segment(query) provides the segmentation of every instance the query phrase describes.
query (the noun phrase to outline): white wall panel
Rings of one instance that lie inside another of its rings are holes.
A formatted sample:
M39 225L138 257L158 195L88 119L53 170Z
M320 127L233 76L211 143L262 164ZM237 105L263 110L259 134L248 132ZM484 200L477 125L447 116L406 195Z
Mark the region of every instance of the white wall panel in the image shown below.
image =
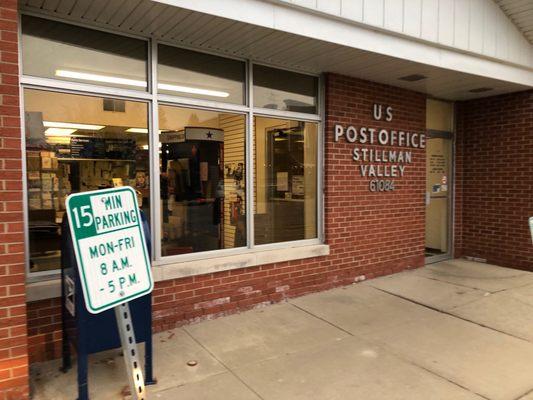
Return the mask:
M404 19L403 28L403 32L408 35L416 37L420 37L421 33L421 26L422 4L421 0L404 0L404 9L402 14Z
M483 55L503 59L510 62L531 66L533 62L533 47L514 26L509 27L510 20L495 2L502 2L503 6L508 6L511 1L515 7L513 17L518 24L524 17L517 4L522 1L527 10L533 0L362 0L277 0L282 3L287 3L342 17L353 21L360 22L398 33ZM266 2L275 0L262 0Z
M497 22L499 9L496 4L493 3L485 5L484 21L483 34L483 54L495 57L496 55L496 39L497 31L495 28Z
M352 0L348 1L344 0L341 3L341 16L348 19L355 21L363 21L363 0Z
M439 13L439 0L422 0L421 30L421 38L426 40L435 42L438 41Z
M468 32L469 40L469 49L477 53L483 53L483 36L484 32L483 28L485 9L483 0L470 0L470 13L469 34Z
M399 32L403 32L403 6L404 0L384 0L384 28Z
M469 43L469 33L470 11L470 0L455 0L454 5L454 46L461 49L468 49Z
M325 12L331 14L338 15L340 14L341 6L341 0L317 0L317 9L320 11Z
M310 8L316 8L317 6L317 0L290 0L286 2L291 2L297 5Z
M372 25L383 26L384 16L384 4L382 0L364 0L363 9L363 21L368 24ZM348 0L344 0L345 2Z
M453 46L454 42L454 0L439 0L439 30L438 41L443 44Z
M508 23L500 23L495 24L496 34L496 57L503 59L507 59L508 55Z

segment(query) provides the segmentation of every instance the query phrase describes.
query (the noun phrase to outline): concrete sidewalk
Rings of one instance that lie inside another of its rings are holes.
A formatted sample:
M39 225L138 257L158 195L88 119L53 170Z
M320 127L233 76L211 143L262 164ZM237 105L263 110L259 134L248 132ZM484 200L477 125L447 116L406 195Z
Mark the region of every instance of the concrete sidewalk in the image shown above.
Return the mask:
M284 303L192 325L155 335L155 368L158 384L149 388L149 399L210 400L285 400L331 400L335 399L390 400L459 400L480 399L503 400L533 400L533 273L459 260L453 260L341 288L297 298ZM92 356L89 386L93 399L121 399L126 379L119 350ZM33 399L43 400L76 399L76 368L65 374L58 372L59 361L36 364L32 368ZM191 359L198 363L193 368L186 365Z

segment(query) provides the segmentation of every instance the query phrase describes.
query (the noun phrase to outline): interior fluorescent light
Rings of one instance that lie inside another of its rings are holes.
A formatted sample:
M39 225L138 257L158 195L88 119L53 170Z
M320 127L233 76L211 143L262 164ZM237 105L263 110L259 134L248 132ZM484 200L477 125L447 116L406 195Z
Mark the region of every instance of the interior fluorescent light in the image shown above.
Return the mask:
M147 83L143 81L103 75L65 70L56 70L55 75L60 77L91 81L117 84L130 86L141 87L146 87Z
M148 133L148 129L146 128L129 128L125 130L127 131L125 132L132 133L141 133L145 134ZM163 133L162 132L162 130L159 130L159 134Z
M45 135L48 136L69 136L73 133L76 132L76 129L59 128L51 127L45 130Z
M59 69L55 71L55 75L59 77L107 83L138 87L147 88L147 82L139 80L129 79L97 74L79 72ZM228 92L213 90L178 85L158 83L158 89L176 92L202 95L225 98L230 96Z
M221 91L212 90L190 87L186 86L167 84L161 83L157 85L159 89L178 92L202 95L225 98L229 96L229 93Z
M126 128L126 132L131 133L148 133L148 129L146 128L128 128L127 130Z
M96 131L102 129L106 126L96 125L83 124L73 123L55 122L49 121L43 121L43 125L46 127L63 128L73 129L92 130Z
M50 144L62 144L66 145L70 144L70 137L68 136L47 136L46 142Z

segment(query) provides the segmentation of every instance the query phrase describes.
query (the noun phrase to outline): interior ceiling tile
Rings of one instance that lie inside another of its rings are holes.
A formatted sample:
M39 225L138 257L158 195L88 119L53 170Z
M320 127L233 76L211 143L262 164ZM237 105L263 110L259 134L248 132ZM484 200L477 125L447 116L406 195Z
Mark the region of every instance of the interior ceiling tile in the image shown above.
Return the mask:
M37 14L48 15L69 21L147 37L152 36L166 43L186 46L233 56L248 58L258 62L314 73L333 72L426 93L434 97L459 100L481 97L525 89L523 86L421 64L335 44L215 16L200 13L147 0L23 0L20 8ZM533 24L530 20L529 12L533 7L533 0L502 0L497 3L511 14L513 8L515 17L525 28L529 20L530 32L533 37ZM416 82L407 82L397 79L409 74L423 74L429 78ZM484 93L470 93L469 90L478 87L493 87L492 91Z

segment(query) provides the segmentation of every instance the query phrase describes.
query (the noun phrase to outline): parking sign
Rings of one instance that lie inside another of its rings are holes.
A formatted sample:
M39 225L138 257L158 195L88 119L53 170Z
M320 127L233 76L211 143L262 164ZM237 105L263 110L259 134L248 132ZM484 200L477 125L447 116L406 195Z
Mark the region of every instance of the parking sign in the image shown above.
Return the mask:
M116 188L73 194L68 197L66 203L67 213L86 306L91 313L96 314L151 292L153 288L153 282L147 249L135 191L130 187Z

